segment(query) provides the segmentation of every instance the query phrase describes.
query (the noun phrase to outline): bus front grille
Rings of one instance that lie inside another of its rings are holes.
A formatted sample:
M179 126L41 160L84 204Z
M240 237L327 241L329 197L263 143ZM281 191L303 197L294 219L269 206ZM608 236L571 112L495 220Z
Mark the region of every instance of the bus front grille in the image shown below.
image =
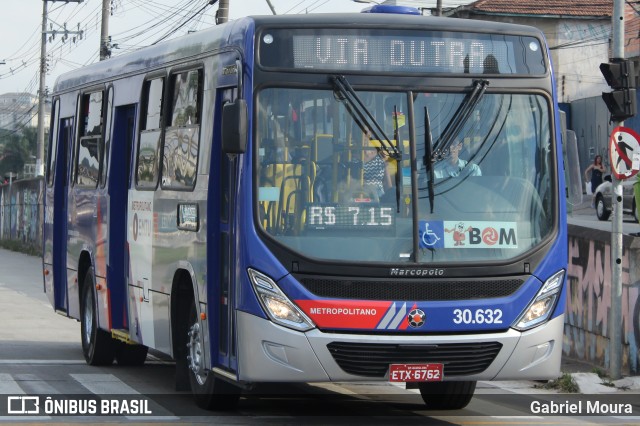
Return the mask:
M467 300L506 297L516 292L526 281L521 277L486 279L443 279L427 280L405 279L351 279L332 277L314 277L296 275L296 277L306 289L315 295L321 297L343 299L370 300L416 301L439 300Z
M502 344L498 342L464 343L446 344L376 344L341 342L331 342L327 346L334 359L341 369L350 374L374 378L382 378L386 375L390 364L441 363L444 369L443 373L445 377L469 375L481 373L489 367L501 349Z

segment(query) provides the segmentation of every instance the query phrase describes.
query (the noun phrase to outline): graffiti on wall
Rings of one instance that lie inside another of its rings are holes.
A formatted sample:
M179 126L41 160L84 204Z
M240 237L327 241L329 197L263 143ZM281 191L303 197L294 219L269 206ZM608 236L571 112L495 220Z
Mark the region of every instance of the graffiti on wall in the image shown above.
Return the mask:
M39 247L41 244L41 224L43 188L42 179L35 179L17 181L10 185L0 185L0 239L9 240L18 240L28 245Z
M611 307L611 244L606 242L571 236L569 242L569 256L567 304L567 313L565 321L564 352L568 356L607 368L609 367L609 342L610 328L609 314ZM640 279L632 283L629 265L629 250L624 250L622 258L622 308L623 364L623 368L632 374L639 374L640 316Z

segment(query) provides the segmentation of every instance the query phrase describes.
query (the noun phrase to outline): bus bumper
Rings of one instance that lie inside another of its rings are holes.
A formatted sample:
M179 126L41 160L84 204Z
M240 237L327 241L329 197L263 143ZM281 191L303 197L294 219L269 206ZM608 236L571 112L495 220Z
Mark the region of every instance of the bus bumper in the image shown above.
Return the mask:
M453 343L499 342L502 346L495 358L483 372L477 374L448 377L444 380L540 380L557 378L560 374L564 315L556 317L542 326L523 332L512 329L499 333L438 336L410 335L365 335L342 333L326 333L316 329L304 333L291 330L245 312L237 312L238 358L238 380L245 382L273 382L386 381L388 377L369 377L346 373L335 361L327 346L333 342L415 345L429 345Z

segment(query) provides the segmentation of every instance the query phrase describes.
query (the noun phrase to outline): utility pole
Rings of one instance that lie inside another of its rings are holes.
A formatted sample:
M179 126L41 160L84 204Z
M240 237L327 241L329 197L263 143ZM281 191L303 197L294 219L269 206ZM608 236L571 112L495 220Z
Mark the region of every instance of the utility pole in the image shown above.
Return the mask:
M110 58L111 54L110 43L108 31L109 24L110 8L110 0L102 0L102 14L101 25L100 54L100 60L104 60Z
M40 73L38 97L38 116L36 166L36 175L40 176L44 176L44 163L45 145L44 140L45 130L44 115L45 117L46 83L46 71L47 67L46 60L46 48L47 36L46 32L47 22L47 12L48 2L47 0L43 0L42 27L41 47L40 68Z
M616 380L621 377L622 351L622 261L622 236L623 194L621 181L613 175L612 180L612 203L614 214L612 221L611 246L611 268L612 272L611 291L611 305L609 323L610 345L610 359L609 374L611 379ZM625 57L624 46L625 16L624 12L625 0L614 0L612 18L612 58L621 59ZM625 125L621 120L619 126Z
M45 114L46 90L46 74L47 70L46 55L47 34L51 34L54 36L59 32L63 33L63 40L70 34L78 34L82 35L82 31L68 31L65 23L64 31L47 31L47 23L48 19L47 14L48 2L62 1L69 2L81 3L85 0L43 0L42 29L39 88L38 95L38 118L37 141L36 164L36 175L44 176L45 146L45 122L44 118Z
M224 23L228 21L229 11L229 0L219 0L219 7L217 12L216 13L216 24L220 24Z
M436 10L437 12L437 16L442 16L442 0L437 0Z
M266 0L267 3L272 12L273 15L277 15L276 11L273 5L270 0Z

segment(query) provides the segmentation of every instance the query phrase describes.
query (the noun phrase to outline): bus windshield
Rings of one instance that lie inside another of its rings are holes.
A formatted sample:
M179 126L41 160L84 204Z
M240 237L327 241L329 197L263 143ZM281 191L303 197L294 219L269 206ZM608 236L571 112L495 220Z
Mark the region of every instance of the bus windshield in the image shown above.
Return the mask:
M303 256L323 260L359 262L387 262L460 263L470 261L503 262L526 253L547 238L554 230L554 160L550 127L550 100L539 94L484 93L480 97L470 93L355 91L361 103L382 131L373 133L341 91L336 89L265 88L257 96L256 132L257 220L264 232L281 244ZM416 165L416 178L411 173L412 159ZM380 140L374 134L384 134L390 140Z

